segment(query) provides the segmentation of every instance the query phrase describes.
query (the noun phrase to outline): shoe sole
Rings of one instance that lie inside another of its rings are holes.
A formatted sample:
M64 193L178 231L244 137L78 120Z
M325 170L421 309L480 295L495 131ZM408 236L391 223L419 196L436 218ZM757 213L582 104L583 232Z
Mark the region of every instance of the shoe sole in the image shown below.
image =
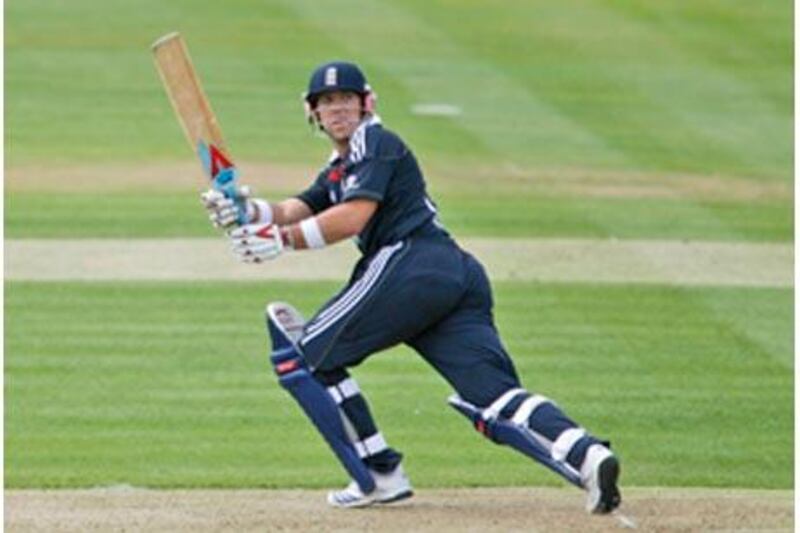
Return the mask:
M405 490L386 498L374 500L376 504L389 504L393 503L409 498L413 496L413 490Z
M331 507L343 509L352 509L363 508L378 504L382 505L394 503L411 497L414 494L412 490L405 490L396 494L380 499L373 499L365 498L346 503L340 502L331 502L329 499L328 503Z
M378 500L364 499L346 503L338 502L331 502L329 499L328 503L331 507L341 509L354 509L368 507L378 502L376 501Z
M598 479L598 483L600 491L600 496L599 501L593 512L597 514L608 514L621 505L621 496L617 484L620 471L620 466L618 460L613 455L603 460L599 466Z

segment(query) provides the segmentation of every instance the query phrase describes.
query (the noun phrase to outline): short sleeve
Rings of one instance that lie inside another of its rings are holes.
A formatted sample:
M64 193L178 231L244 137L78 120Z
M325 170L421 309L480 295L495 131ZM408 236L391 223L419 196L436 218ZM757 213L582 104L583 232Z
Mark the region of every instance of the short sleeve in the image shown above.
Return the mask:
M342 200L346 201L358 198L372 199L379 202L383 200L391 178L398 160L393 158L371 158L363 161L353 169L353 172L344 178L342 189L343 193Z
M316 214L330 207L332 204L327 188L322 184L319 177L310 187L295 197L307 204L314 214Z
M351 144L351 160L356 159L355 165L351 168L342 185L343 201L359 198L367 198L380 202L384 200L390 181L407 150L405 146L400 139L380 126L376 125L366 129L363 133L363 140L356 134Z

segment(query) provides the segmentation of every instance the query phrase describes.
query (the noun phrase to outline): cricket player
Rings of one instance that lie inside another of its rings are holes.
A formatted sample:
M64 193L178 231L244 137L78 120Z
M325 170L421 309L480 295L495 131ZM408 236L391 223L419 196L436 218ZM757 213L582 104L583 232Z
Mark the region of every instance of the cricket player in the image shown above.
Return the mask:
M346 508L385 504L412 496L412 486L402 467L403 454L390 446L373 419L363 394L348 371L371 355L403 342L419 353L456 391L449 402L492 441L513 447L588 492L587 511L608 514L622 502L617 485L620 467L607 442L600 440L570 419L550 398L524 389L493 323L491 287L483 267L472 255L461 249L439 221L435 204L427 195L424 177L412 151L397 135L384 127L375 111L375 96L359 67L349 62L330 62L319 67L312 74L304 97L308 121L329 137L334 152L311 185L296 196L276 203L252 197L243 187L237 202L212 189L201 196L214 226L227 229L234 254L244 262L257 263L278 258L283 253L318 249L353 238L362 254L347 284L307 322L289 304L275 303L268 306L267 319L273 347L272 361L280 383L296 399L353 480L345 489L328 494L329 505ZM237 226L243 204L249 224Z

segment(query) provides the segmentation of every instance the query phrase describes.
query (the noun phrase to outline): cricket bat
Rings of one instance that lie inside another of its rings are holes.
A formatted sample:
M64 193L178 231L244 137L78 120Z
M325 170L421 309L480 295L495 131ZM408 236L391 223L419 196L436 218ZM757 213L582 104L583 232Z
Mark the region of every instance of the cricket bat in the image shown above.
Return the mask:
M170 101L191 148L198 155L207 178L211 180L212 186L236 202L239 207L240 223L244 223L245 215L244 199L239 195L237 183L238 172L226 149L221 129L190 58L185 41L177 31L163 36L154 42L152 46L156 66Z

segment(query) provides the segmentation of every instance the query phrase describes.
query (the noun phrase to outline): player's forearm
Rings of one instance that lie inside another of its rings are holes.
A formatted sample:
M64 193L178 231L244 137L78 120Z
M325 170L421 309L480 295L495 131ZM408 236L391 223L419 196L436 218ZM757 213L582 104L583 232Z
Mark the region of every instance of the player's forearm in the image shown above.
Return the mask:
M277 203L269 203L265 200L257 199L252 202L253 211L250 214L250 223L257 223L262 222L267 223L273 223L280 226L286 226L300 221L310 216L312 212L308 205L304 202L296 198L290 198Z
M299 223L286 225L281 228L284 242L290 247L295 250L300 250L318 248L333 244L358 234L350 229L337 223L332 223L328 220L322 221L321 216L309 217Z
M377 207L376 202L369 200L354 200L354 201L336 205L313 217L308 217L298 223L287 225L282 228L285 241L296 250L311 248L317 248L351 238L360 233L368 222Z

